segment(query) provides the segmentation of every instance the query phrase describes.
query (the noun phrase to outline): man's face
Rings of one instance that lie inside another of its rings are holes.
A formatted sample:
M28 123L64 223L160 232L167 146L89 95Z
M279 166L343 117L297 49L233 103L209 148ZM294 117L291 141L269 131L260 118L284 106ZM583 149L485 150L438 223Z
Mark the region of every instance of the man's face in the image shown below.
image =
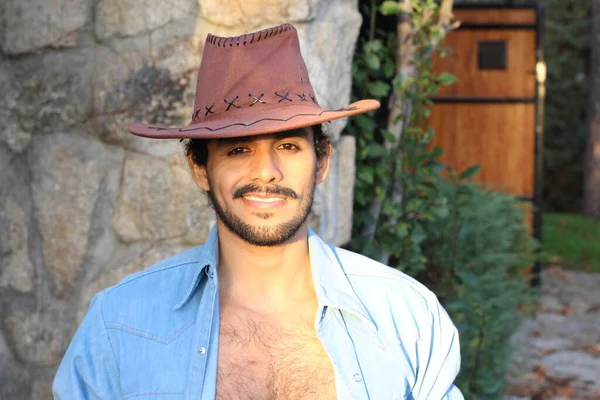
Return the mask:
M222 224L239 237L252 245L261 246L274 246L287 242L304 224L312 206L315 188L325 177L329 166L329 154L318 160L315 153L312 127L280 133L238 138L209 140L208 145L208 159L205 167L199 167L191 164L194 177L199 186L208 192L218 217Z

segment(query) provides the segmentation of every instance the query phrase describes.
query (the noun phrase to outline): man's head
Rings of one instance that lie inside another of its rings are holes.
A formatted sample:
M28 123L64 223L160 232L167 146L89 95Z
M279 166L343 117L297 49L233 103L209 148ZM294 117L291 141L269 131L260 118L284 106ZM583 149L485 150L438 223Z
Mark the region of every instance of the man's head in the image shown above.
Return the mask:
M311 208L315 188L327 175L331 151L329 142L319 127L323 123L375 110L380 106L378 101L370 99L360 100L341 108L320 106L311 83L307 66L302 56L297 30L290 23L232 37L220 37L210 34L206 38L198 75L194 104L190 123L183 127L169 127L139 122L128 125L129 133L149 138L188 139L188 159L194 179L209 195L219 218L220 227L224 225L248 242L257 245L268 246L288 241L304 224Z
M313 202L315 187L324 180L328 172L331 153L330 141L319 125L271 134L236 138L212 139L190 139L185 146L193 178L200 188L206 191L221 223L240 238L255 246L274 246L287 242L304 224L309 214Z

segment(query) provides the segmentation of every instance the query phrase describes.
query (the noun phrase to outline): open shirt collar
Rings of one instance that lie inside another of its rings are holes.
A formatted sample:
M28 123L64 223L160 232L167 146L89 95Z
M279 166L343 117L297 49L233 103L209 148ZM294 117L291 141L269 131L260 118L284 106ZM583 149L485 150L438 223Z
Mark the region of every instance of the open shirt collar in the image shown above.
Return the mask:
M376 329L375 323L354 290L346 274L338 256L336 249L322 241L313 231L308 230L308 243L313 281L317 297L319 308L328 307L340 309L352 313ZM182 294L181 301L173 307L176 310L184 306L195 293L204 275L212 276L218 282L218 274L219 252L217 227L215 223L205 244L198 248L197 257L198 268Z

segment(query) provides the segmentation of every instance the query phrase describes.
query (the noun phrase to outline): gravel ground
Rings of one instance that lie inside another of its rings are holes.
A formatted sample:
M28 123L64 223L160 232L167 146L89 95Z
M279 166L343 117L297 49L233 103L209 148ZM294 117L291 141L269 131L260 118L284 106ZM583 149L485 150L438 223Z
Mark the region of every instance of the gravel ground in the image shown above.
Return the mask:
M542 290L540 302L540 309L534 317L525 321L513 337L513 341L521 351L515 355L509 378L510 385L505 400L544 400L551 399L600 400L600 274L570 271L555 266L545 268L542 274Z

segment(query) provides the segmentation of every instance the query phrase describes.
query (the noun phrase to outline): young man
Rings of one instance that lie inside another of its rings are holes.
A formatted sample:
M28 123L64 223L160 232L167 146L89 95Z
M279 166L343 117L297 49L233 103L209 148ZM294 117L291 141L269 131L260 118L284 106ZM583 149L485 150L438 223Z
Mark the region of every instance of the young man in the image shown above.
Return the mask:
M137 124L130 126L130 133L155 138L185 138L192 179L209 195L218 219L205 245L194 248L129 277L96 295L60 366L53 387L55 399L320 399L463 399L453 382L461 364L457 331L433 293L406 275L362 256L326 244L307 228L306 220L312 204L315 187L326 178L332 149L319 124L377 108L379 103L367 99L338 110L325 110L318 105L300 51L296 30L289 24L258 32L225 39L208 35L199 74L193 122L183 129Z

